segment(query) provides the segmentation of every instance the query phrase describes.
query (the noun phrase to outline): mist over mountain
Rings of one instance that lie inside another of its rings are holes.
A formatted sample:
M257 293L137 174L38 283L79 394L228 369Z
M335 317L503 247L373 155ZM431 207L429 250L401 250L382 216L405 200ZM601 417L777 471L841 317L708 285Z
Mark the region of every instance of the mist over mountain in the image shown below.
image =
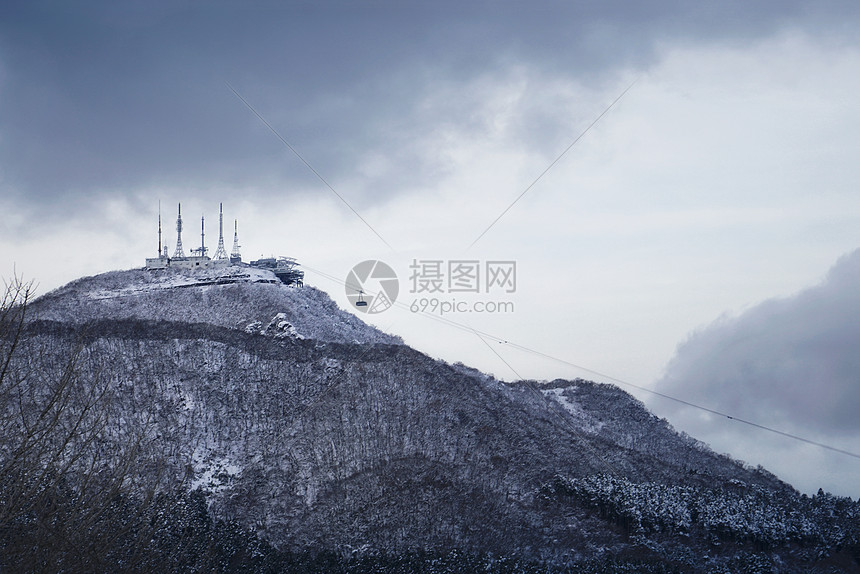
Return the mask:
M466 366L433 359L341 310L321 290L283 286L269 271L236 266L195 272L131 270L83 278L31 302L22 341L10 365L36 396L63 377L67 356L75 356L75 381L100 381L98 394L72 393L56 419L72 425L81 405L104 405L94 437L68 466L70 498L87 486L74 477L126 448L133 436L135 447L123 461L131 471L126 483L190 492L212 524L230 524L281 555L321 554L336 556L338 567L358 572L360 560L375 560L381 571L409 571L394 557L463 555L444 566L413 571L467 571L465 556L480 557L487 571L527 571L526 566L552 571L635 568L641 571L792 571L816 567L856 571L860 560L860 505L825 494L807 498L762 468L750 468L675 430L621 389L584 380L504 383ZM0 428L0 438L17 452L14 421ZM17 408L11 392L3 395L8 422ZM0 518L0 532L14 532L15 520ZM9 457L2 454L5 481L11 481ZM504 570L513 558L522 562L520 570ZM40 377L23 376L36 364ZM40 420L35 409L23 420Z
M814 430L851 437L859 435L860 423L857 414L860 404L857 375L860 370L860 356L856 351L860 338L860 324L855 320L860 312L860 249L840 257L820 283L788 297L764 301L735 316L725 316L693 333L678 349L659 384L659 389L671 394L685 393L720 409L730 410L739 415L799 432Z

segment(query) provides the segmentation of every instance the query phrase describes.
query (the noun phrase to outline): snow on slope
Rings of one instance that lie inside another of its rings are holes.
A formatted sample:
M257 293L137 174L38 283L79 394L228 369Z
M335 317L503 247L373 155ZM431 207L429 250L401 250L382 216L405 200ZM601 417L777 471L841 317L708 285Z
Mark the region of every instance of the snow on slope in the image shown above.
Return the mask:
M31 306L36 319L74 323L78 324L101 319L136 319L207 324L282 337L308 338L329 342L402 344L401 338L383 333L341 309L323 292L311 287L289 287L280 282L272 272L243 265L217 269L179 270L171 269L155 271L143 270L115 271L80 279L38 298Z
M598 434L603 427L605 423L596 419L593 415L585 410L575 399L575 394L577 390L577 385L573 384L568 387L542 389L543 394L547 397L557 402L572 416L578 427L581 431L592 434Z

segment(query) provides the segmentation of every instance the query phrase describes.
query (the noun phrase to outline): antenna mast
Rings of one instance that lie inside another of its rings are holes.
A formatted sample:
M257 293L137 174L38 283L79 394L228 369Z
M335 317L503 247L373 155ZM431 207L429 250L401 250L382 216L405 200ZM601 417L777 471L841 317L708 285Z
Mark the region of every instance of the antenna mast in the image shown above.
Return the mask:
M228 258L224 245L223 236L223 202L219 206L219 237L218 246L214 258L216 260Z
M162 256L162 229L161 222L160 203L159 199L158 210L158 255L160 259Z
M234 220L234 240L230 260L231 258L231 262L240 262L241 260L240 247L238 239L237 220Z
M176 227L177 231L177 242L176 249L174 253L174 258L183 258L185 257L183 249L181 237L182 227L181 208L181 204L178 204L178 214Z
M205 219L203 215L201 217L201 246L198 253L200 257L206 257L208 249L205 247Z

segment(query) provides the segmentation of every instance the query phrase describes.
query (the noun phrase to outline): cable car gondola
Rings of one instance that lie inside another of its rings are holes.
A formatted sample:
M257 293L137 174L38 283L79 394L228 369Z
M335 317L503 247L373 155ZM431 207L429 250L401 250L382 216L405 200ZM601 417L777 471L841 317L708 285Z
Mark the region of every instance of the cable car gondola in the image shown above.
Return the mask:
M366 302L363 298L363 291L359 289L359 297L355 304L356 307L364 307L368 305L367 300Z

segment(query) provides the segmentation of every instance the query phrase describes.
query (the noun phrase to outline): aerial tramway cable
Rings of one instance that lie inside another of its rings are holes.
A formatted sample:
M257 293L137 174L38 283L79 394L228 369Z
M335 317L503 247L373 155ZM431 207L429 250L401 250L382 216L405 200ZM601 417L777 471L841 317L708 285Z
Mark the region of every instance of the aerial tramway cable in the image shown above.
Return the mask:
M489 339L518 350L544 359L551 360L616 384L632 388L723 418L776 434L781 436L854 458L860 459L860 454L836 447L752 421L711 408L614 377L569 361L525 346L486 332L477 330L467 325L426 312L420 312L419 314L447 325L478 336L485 343ZM340 285L345 286L345 282L330 274L305 266L306 269ZM495 354L522 380L518 373L494 350ZM395 301L393 305L405 309L410 309L406 304Z

